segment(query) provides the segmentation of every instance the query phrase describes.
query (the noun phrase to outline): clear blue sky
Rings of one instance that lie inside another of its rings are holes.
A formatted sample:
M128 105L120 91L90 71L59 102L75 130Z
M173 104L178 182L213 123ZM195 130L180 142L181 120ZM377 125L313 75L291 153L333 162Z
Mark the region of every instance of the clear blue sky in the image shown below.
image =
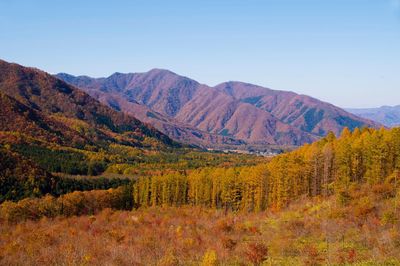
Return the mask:
M400 0L241 0L192 0L129 1L115 0L111 1L93 0L0 0L0 58L25 65L37 67L51 73L65 72L77 75L107 76L114 72L142 72L154 68L165 68L212 86L227 80L240 80L265 86L275 89L290 90L315 97L343 107L368 107L400 104Z

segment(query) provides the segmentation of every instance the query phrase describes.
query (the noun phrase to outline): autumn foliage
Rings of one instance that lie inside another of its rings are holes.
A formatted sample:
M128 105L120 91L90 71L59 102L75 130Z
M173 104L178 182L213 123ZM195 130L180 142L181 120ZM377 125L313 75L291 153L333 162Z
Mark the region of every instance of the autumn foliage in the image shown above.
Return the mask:
M139 177L130 185L115 189L68 193L57 197L28 198L17 202L6 201L0 207L0 262L6 264L39 263L63 264L67 261L73 264L107 264L129 265L141 263L147 265L260 265L265 263L275 265L344 265L348 264L371 265L396 265L400 263L400 234L399 230L400 212L398 207L400 158L400 129L382 130L367 129L350 132L346 128L338 139L332 134L317 142L275 157L269 161L252 166L186 168L164 169L153 174ZM47 252L38 252L44 244Z

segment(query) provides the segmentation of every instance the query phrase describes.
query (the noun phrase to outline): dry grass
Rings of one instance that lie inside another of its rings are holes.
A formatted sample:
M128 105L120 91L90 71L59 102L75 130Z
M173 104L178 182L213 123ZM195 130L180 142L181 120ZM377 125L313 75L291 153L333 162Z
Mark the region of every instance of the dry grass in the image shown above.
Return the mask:
M367 188L351 191L348 205L342 205L334 198L327 200L318 199L298 201L285 210L278 213L225 213L221 210L214 210L188 206L179 208L169 207L150 208L133 211L115 211L107 209L94 216L86 216L48 219L44 218L38 221L28 221L17 224L0 224L0 265L259 265L350 265L400 265L400 236L399 211L394 209L395 197L382 198L381 192Z
M261 235L247 224L247 220L257 221L256 215L226 215L222 212L190 207L181 208L153 208L131 212L106 210L95 216L86 216L66 218L45 219L35 222L30 221L15 225L1 225L1 232L0 251L1 264L8 265L36 265L41 264L58 265L69 264L78 265L82 264L107 265L154 265L161 262L178 261L183 265L192 264L196 265L200 261L207 250L213 250L217 252L219 261L231 262L242 261L249 243L263 242ZM253 225L259 227L259 224Z

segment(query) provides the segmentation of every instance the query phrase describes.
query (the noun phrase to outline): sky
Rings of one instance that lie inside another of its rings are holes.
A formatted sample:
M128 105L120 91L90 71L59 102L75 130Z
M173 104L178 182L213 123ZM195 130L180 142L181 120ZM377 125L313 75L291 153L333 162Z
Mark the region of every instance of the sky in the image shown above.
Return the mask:
M400 104L400 0L190 0L108 0L0 0L0 59L42 69L50 73L66 72L75 75L87 75L95 77L108 76L115 72L144 72L154 68L164 68L211 86L227 81L242 81L280 90L288 90L312 96L342 107L371 107Z

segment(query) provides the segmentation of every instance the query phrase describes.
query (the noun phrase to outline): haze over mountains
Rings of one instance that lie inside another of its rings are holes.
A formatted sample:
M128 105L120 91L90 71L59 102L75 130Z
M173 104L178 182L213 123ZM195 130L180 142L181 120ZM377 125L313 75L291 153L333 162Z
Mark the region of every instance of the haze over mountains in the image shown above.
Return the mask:
M364 118L372 120L382 124L388 127L400 126L400 105L396 105L398 106L384 106L377 108L361 108L345 109L349 112Z
M212 87L205 85L186 77L181 76L167 70L155 69L145 73L116 73L106 78L93 78L86 76L74 76L62 73L55 75L59 78L83 90L101 102L119 111L134 115L140 120L151 124L174 139L189 143L193 143L209 147L226 144L273 145L299 145L311 142L325 135L330 131L339 134L345 126L351 129L358 127L378 127L379 124L349 113L335 106L304 95L300 95L293 92L279 91L241 82L228 82Z

